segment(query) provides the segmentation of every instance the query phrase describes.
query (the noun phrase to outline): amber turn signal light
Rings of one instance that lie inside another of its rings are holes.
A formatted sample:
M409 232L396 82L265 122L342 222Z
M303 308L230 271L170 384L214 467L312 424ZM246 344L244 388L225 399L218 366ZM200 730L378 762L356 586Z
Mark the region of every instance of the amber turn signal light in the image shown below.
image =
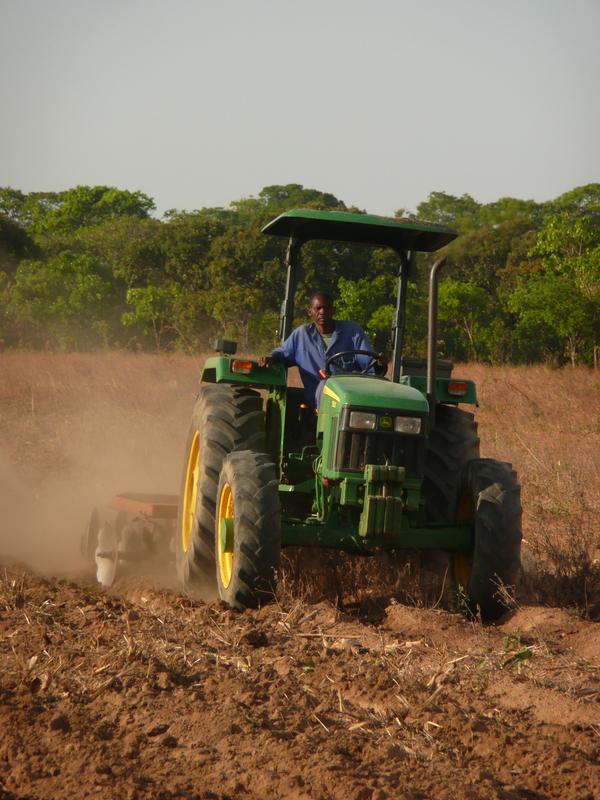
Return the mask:
M231 363L231 371L235 373L242 374L250 374L252 371L254 365L252 361L234 360Z
M455 396L463 396L467 394L468 390L468 383L461 381L450 381L447 385L447 390L448 394Z

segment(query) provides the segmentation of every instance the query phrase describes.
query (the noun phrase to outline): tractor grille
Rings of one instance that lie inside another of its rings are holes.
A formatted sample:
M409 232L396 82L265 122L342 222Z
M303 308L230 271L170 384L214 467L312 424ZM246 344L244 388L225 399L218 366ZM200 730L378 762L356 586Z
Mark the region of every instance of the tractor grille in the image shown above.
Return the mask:
M353 471L362 472L367 464L402 466L406 468L406 475L411 476L419 476L423 474L424 439L419 436L406 436L398 434L359 433L347 431L341 431L336 452L336 469L346 471Z

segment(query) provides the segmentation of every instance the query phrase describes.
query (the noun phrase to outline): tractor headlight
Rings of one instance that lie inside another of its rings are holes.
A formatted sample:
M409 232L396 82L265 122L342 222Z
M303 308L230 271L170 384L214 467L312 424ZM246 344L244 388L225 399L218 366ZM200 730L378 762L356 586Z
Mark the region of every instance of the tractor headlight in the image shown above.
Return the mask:
M372 431L375 430L377 422L377 418L375 413L356 411L351 411L349 418L349 426L356 429Z
M395 433L409 434L418 435L421 431L421 419L419 418L396 416L394 426Z

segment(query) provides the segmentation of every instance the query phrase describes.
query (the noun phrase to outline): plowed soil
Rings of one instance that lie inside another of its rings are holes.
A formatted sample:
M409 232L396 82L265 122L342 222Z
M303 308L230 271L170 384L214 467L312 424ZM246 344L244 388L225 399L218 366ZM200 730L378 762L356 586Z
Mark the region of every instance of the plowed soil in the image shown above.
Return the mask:
M600 799L600 639L597 558L589 547L598 545L599 428L589 412L591 397L598 408L598 387L590 374L476 369L483 404L479 414L483 453L514 462L523 483L525 552L550 556L548 582L539 581L511 617L489 628L440 608L441 593L419 590L417 572L401 572L394 562L354 562L338 555L291 562L278 599L258 611L233 612L216 601L206 603L183 595L172 582L145 577L122 579L109 591L101 589L78 559L78 538L91 504L105 502L115 490L177 492L183 444L196 382L198 361L110 355L99 357L10 354L0 380L0 800L32 800L74 798L245 799L339 800L532 798ZM549 381L564 388L543 394ZM539 399L528 419L529 396ZM576 376L582 391L567 391ZM567 396L571 417L562 413Z
M308 604L299 600L239 613L133 580L107 593L88 583L48 579L14 568L3 570L0 582L0 798L113 798L334 798L358 800L392 798L600 798L600 642L596 626L556 609L524 608L503 624L489 629L444 611L411 608L391 601L376 614L362 603L349 613L326 603Z

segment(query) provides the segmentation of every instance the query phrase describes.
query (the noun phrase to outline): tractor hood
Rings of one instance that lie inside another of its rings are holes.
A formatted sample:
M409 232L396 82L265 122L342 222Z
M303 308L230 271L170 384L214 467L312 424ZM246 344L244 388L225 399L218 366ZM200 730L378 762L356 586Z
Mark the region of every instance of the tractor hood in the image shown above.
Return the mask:
M368 375L352 374L340 374L330 377L326 382L322 393L321 407L330 403L332 408L348 405L389 410L399 410L427 414L429 409L425 396L419 391L412 387L392 382L383 378Z

